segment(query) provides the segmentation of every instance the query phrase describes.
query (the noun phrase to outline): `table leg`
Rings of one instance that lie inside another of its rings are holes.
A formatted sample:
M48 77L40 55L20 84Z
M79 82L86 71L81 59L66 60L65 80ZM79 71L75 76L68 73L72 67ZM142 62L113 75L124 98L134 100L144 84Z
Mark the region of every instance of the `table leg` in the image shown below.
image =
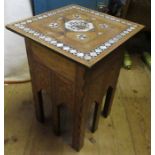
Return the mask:
M105 104L103 108L102 115L105 117L107 117L110 113L113 101L113 100L115 93L117 82L119 76L120 70L122 64L123 58L123 53L122 55L121 53L119 62L116 66L115 71L112 77L113 77L113 81L109 83L109 85L106 96Z
M75 150L79 151L82 147L84 143L84 138L86 122L88 112L89 102L87 94L87 87L85 82L86 82L84 77L85 73L85 68L81 66L79 68L78 66L76 72L75 95L75 99L73 111L73 120L72 137L72 146Z
M84 109L82 106L80 107L75 111L77 112L74 112L73 117L74 118L73 121L73 131L72 142L72 146L75 150L79 151L82 148L84 141L85 127L86 117L84 113Z
M43 103L42 94L41 90L37 89L37 87L35 86L39 85L40 81L36 79L38 78L35 77L35 67L33 67L34 65L34 61L32 55L31 41L29 39L25 39L26 50L27 52L28 60L30 68L30 71L32 83L32 88L33 94L35 105L36 117L39 122L43 123L44 121L44 114Z

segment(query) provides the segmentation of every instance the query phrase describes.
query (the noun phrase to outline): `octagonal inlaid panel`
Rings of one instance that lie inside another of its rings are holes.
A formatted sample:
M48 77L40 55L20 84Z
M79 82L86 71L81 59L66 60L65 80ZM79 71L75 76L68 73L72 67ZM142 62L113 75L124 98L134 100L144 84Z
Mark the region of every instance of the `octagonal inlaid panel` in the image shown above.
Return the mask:
M94 29L94 27L93 23L89 22L85 20L79 19L72 19L74 20L70 20L64 23L64 28L67 30L75 32L87 32Z

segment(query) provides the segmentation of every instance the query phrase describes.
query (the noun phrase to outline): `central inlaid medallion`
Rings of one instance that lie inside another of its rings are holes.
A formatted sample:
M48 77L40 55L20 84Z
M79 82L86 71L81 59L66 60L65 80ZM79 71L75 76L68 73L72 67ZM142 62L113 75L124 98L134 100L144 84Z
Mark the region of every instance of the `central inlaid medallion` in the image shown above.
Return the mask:
M27 36L32 39L38 41L42 41L42 43L58 52L62 50L64 54L69 53L75 56L88 61L109 50L111 46L114 48L121 43L119 42L125 38L130 32L132 36L132 34L138 26L137 24L124 20L114 17L81 7L72 5L72 6L63 8L56 11L51 11L35 17L24 20L20 22L14 23L14 25L11 25L11 28L20 33Z
M93 23L91 23L87 21L80 19L74 19L76 20L71 20L65 23L65 28L68 30L76 32L86 32L91 30L95 28L94 27Z

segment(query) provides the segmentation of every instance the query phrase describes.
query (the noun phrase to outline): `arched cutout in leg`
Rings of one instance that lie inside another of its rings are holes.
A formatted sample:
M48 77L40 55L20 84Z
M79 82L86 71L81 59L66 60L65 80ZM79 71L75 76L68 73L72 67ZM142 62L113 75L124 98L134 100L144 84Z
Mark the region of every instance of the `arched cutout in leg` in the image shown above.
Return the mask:
M53 103L52 108L52 121L54 133L58 136L59 136L61 132L60 129L60 113L61 105L54 105Z
M115 88L114 88L110 86L107 91L105 102L105 103L102 113L103 116L106 117L109 115L111 108L112 104L115 91Z
M94 111L92 124L91 131L92 132L94 133L97 129L98 127L99 119L101 111L101 103L95 101L95 106Z
M45 117L44 119L44 114L43 101L42 94L42 90L38 91L33 92L34 96L35 104L36 117L39 122L44 123Z

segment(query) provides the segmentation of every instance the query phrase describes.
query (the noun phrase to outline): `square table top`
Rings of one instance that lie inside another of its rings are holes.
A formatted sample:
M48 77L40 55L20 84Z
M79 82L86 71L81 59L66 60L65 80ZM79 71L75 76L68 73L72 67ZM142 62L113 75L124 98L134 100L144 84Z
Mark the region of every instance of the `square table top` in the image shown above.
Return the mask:
M58 9L47 12L36 16L7 25L6 28L23 36L31 39L51 49L55 52L57 52L71 59L88 67L91 67L115 49L141 30L144 26L133 22L115 17L86 8L82 7L78 5L70 5Z

